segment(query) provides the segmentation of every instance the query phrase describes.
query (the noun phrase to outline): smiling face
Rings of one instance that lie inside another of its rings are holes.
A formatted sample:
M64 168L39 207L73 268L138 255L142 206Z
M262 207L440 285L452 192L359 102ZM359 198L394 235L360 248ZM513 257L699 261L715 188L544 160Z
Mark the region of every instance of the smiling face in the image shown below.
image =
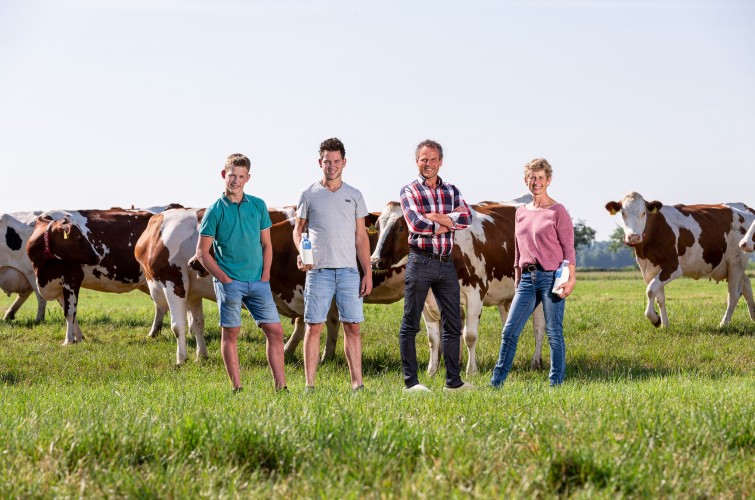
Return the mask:
M319 161L319 164L323 171L324 179L325 182L332 181L336 181L341 178L343 169L346 164L346 159L343 158L340 151L326 151L322 151L322 155Z
M221 174L225 183L225 194L231 201L239 201L243 195L244 186L250 179L249 171L246 167L233 166L223 170Z
M442 160L438 149L427 146L423 146L417 153L417 164L420 175L421 175L431 183L434 183L438 175L439 170L442 165Z
M551 179L544 170L531 170L526 173L524 180L528 189L533 196L534 197L547 194L547 188L551 181Z

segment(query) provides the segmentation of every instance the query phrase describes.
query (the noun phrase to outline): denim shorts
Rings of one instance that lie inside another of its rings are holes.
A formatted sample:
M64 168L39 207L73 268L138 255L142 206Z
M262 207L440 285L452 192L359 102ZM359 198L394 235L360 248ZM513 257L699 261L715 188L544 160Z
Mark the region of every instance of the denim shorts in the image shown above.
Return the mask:
M273 297L269 282L257 281L239 281L235 280L230 283L224 284L213 278L213 280L220 316L220 323L221 327L233 328L241 326L241 310L242 302L247 308L258 325L268 323L280 323L280 318Z
M339 313L339 321L349 323L361 323L364 319L362 305L363 301L359 294L360 284L360 278L359 271L355 268L323 268L309 270L307 274L304 294L305 306L304 318L306 323L315 324L325 323L334 295Z

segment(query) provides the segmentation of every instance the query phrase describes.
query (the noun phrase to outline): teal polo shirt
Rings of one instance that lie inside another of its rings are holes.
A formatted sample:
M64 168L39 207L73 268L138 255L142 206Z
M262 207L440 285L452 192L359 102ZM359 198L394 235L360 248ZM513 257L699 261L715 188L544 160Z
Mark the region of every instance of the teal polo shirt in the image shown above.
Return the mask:
M224 195L207 209L202 220L199 231L200 235L213 238L213 247L215 259L221 269L231 278L241 281L260 281L263 268L263 258L260 237L261 231L270 228L272 224L265 202L257 197L245 194L240 203L233 203Z

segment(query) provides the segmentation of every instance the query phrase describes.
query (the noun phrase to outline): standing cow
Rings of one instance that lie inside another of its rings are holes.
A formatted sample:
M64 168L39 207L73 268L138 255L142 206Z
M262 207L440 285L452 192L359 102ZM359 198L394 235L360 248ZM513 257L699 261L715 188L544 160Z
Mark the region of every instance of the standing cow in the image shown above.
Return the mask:
M34 291L37 298L38 306L35 322L40 324L45 318L46 301L41 295L37 286L32 264L26 253L26 245L34 229L37 217L42 212L21 212L4 214L0 216L0 266L0 289L8 295L19 294L4 316L5 321L13 320L17 311Z
M153 213L145 211L115 208L106 210L52 211L43 213L38 217L34 230L27 243L26 249L33 266L40 293L46 300L58 300L62 305L66 322L66 337L64 345L81 341L83 336L76 317L79 291L81 287L100 291L121 293L138 289L148 294L147 285L140 268L133 255L133 248ZM158 329L166 310L156 307L152 329Z
M633 248L647 288L648 301L645 314L654 326L668 327L668 319L665 305L665 284L681 276L697 279L705 277L718 281L727 280L728 286L727 310L719 326L728 325L739 298L743 294L748 305L750 317L755 320L755 304L749 278L745 274L748 258L739 248L740 240L755 219L755 211L741 203L733 203L713 205L681 205L669 206L657 201L648 202L639 193L631 192L620 201L608 202L605 207L611 215L621 212L625 244ZM656 301L660 311L660 317L655 308Z
M171 327L178 341L177 352L177 363L181 364L187 359L186 340L187 327L197 340L197 359L207 355L204 339L204 319L201 299L216 300L211 277L194 257L198 235L198 228L205 209L178 209L168 211L154 216L137 243L135 250L136 258L144 270L152 299L161 306L171 310ZM270 230L274 255L271 267L271 288L279 313L294 320L294 332L286 345L286 354L294 351L303 336L304 326L302 319L304 310L303 294L305 274L296 267L297 249L293 242L291 221L280 214L286 209L270 209L271 219L274 223ZM327 322L328 333L323 358L327 359L334 355L339 326L337 312L333 308ZM386 287L380 289L379 284L396 285L395 273L381 273L380 277L374 280L373 296L378 300L387 301L396 294L395 288L391 291ZM403 294L403 280L400 294L396 300L400 299Z
M456 233L452 258L456 268L460 286L460 302L466 309L463 337L468 352L467 373L471 374L477 371L476 353L475 349L483 306L497 306L504 325L515 292L514 281L514 215L519 199L512 202L496 204L488 202L469 206L473 221L467 229ZM387 270L405 266L408 259L408 229L399 202L388 202L378 220L380 238L372 256L373 270ZM432 375L437 371L440 351L440 312L433 296L429 292L423 315L430 345L430 360L427 372ZM545 331L545 323L541 305L533 313L533 320L536 345L531 364L532 368L540 368L542 364L542 344Z

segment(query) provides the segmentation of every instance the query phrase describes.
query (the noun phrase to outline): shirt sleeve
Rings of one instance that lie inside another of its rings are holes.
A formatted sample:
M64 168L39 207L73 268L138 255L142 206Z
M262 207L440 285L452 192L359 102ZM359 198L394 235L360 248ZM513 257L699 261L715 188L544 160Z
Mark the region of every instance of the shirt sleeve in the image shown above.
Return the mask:
M200 225L199 232L200 236L206 236L211 237L214 239L216 238L217 228L218 223L216 211L211 206L205 212Z
M366 203L362 194L359 190L358 193L356 211L356 218L362 218L367 216L369 212L367 208Z
M402 210L410 232L415 234L428 235L434 234L435 230L435 223L424 217L419 210L414 193L410 184L401 189L400 197Z
M308 219L309 204L305 195L305 192L302 192L299 199L297 206L296 214L295 214L297 218L302 219Z
M260 209L260 230L264 230L269 228L272 226L272 222L270 218L269 211L266 204L263 200L259 199L258 206L259 211Z
M576 265L576 254L574 242L574 230L571 218L563 205L562 206L558 213L558 217L556 223L556 230L565 260L567 260L572 264Z
M454 198L454 205L456 208L454 212L448 214L454 223L457 229L463 229L469 226L472 222L470 210L460 192L455 186L451 186Z

